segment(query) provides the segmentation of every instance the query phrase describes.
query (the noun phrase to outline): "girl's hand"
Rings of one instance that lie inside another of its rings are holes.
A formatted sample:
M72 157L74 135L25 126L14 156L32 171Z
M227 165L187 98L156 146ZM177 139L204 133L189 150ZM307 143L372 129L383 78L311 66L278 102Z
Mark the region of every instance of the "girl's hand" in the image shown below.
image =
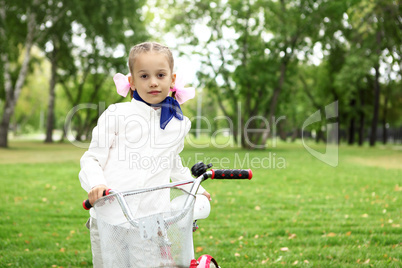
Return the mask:
M107 186L102 184L94 187L88 192L88 198L91 205L93 205L97 199L101 198L103 195L103 191L108 189L108 187Z
M202 195L205 195L208 199L209 201L213 200L211 198L211 195L206 191L204 191Z

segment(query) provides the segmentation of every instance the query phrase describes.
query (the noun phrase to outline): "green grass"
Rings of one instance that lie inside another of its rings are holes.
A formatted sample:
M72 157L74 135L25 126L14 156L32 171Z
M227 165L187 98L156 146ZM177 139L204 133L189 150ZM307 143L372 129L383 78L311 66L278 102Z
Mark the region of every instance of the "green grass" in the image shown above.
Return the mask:
M254 178L250 181L205 181L204 186L212 195L212 210L209 219L199 221L200 228L194 235L196 255L207 254L214 255L222 267L261 267L265 266L326 267L353 267L362 265L377 267L400 267L402 258L402 239L401 218L402 196L402 151L400 147L361 148L340 146L339 164L335 169L312 157L300 144L279 144L265 151L247 151L233 148L221 149L212 148L198 149L187 146L182 154L183 160L191 166L197 161L211 160L217 168L222 167L253 168ZM36 142L13 142L10 149L0 149L0 178L2 193L0 205L0 267L92 267L89 237L89 232L84 225L89 215L81 207L81 202L86 196L78 181L79 159L84 151L69 144L46 145ZM324 146L317 146L317 150L324 151ZM265 168L257 165L262 160Z

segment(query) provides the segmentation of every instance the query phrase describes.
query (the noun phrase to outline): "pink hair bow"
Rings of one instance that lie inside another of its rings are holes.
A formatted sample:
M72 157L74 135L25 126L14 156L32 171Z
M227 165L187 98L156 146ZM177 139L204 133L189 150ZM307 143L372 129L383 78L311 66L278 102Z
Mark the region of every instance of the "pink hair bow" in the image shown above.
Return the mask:
M114 75L113 79L116 86L117 92L120 95L124 97L126 97L129 91L131 86L130 85L128 78L131 74L124 75L120 73L118 73Z
M195 94L195 88L193 87L187 87L186 89L184 79L182 76L177 76L175 83L175 86L169 91L176 92L175 97L179 103L180 105L190 99L194 98Z

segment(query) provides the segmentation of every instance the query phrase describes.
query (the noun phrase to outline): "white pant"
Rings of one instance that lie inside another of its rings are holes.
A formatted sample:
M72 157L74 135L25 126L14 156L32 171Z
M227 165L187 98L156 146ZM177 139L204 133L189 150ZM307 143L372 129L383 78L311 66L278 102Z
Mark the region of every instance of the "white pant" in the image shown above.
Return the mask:
M91 217L92 218L89 218L86 224L86 226L90 231L91 248L92 252L93 267L96 268L103 268L103 263L101 251L100 241L99 236L99 232L96 219Z

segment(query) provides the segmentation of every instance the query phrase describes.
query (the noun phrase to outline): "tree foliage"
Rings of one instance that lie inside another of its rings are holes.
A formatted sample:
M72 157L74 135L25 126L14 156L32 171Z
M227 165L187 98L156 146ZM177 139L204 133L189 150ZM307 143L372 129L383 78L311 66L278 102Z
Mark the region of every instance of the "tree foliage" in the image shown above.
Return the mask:
M86 77L86 71L97 78L96 74L109 75L111 70L120 69L124 63L123 58L125 51L136 42L144 40L147 35L141 14L145 0L128 1L80 1L76 0L70 1L61 0L57 1L38 0L26 1L1 1L0 15L2 73L1 79L0 96L4 96L4 103L3 116L0 133L0 146L6 147L10 120L14 113L15 107L29 71L28 68L31 62L31 50L34 45L44 52L50 61L52 70L50 80L49 103L47 111L48 125L48 136L47 141L52 141L51 135L53 130L56 85L61 81L66 85L70 86L74 84L65 81L72 78L82 80L82 77ZM71 103L73 106L81 102L82 93L73 88L68 87L69 92L68 96L74 96ZM25 51L22 62L18 61L21 51ZM95 86L98 91L101 87L96 82ZM88 65L81 66L82 61L86 61ZM117 50L124 51L116 55ZM104 81L104 77L98 81Z
M358 131L360 145L367 138L366 131L370 125L370 144L374 144L380 115L388 122L385 116L389 114L385 108L380 114L380 106L388 107L389 93L395 91L401 80L400 70L401 54L401 6L397 1L361 0L328 1L322 0L240 1L234 0L201 1L176 1L178 8L171 17L170 22L184 42L192 45L195 53L202 56L203 66L198 75L201 86L206 87L224 114L234 122L240 124L245 131L237 134L238 126L234 125L233 132L234 136L242 140L242 146L248 148L265 148L268 135L273 135L276 127L281 133L281 137L286 137L290 133L300 133L302 121L317 110L322 110L326 105L338 101L339 136L348 139L352 144ZM317 132L317 140L325 139L323 133L326 124L325 120L309 127ZM389 68L391 76L382 73L382 68ZM247 134L247 128L259 130ZM285 116L287 120L277 121L280 116Z
M190 0L149 1L141 0L102 1L56 0L7 1L0 0L0 44L1 48L0 105L3 117L0 131L1 145L7 144L3 134L9 131L11 117L16 124L39 123L23 113L24 107L31 109L25 99L14 116L14 109L24 84L28 73L33 73L37 62L44 54L53 67L48 85L43 86L43 96L50 96L46 116L59 129L63 128L68 111L76 112L71 124L77 139L88 137L100 111L95 109L73 110L78 104L88 103L109 104L123 99L113 93L112 75L116 72L127 73L126 58L129 47L148 38L150 33L158 40L166 32L175 33L178 50L200 60L201 67L197 75L199 86L204 88L204 104L210 108L203 114L209 118L212 128L230 128L236 143L246 148L266 148L270 138L278 135L283 139L300 137L304 120L320 109L324 118L303 130L314 134L317 141L326 140L326 124L324 107L331 103L338 102L337 120L339 124L339 137L351 144L357 142L361 145L368 140L372 146L381 136L386 143L389 128L397 128L402 124L400 115L402 104L401 82L402 6L396 0L246 0ZM32 57L31 48L37 46L41 52ZM147 32L146 24L151 25L152 31ZM197 105L194 100L188 105ZM195 115L195 109L188 109ZM38 119L38 111L33 116ZM228 120L217 119L223 116ZM30 94L21 94L26 98ZM55 117L51 117L53 108Z

